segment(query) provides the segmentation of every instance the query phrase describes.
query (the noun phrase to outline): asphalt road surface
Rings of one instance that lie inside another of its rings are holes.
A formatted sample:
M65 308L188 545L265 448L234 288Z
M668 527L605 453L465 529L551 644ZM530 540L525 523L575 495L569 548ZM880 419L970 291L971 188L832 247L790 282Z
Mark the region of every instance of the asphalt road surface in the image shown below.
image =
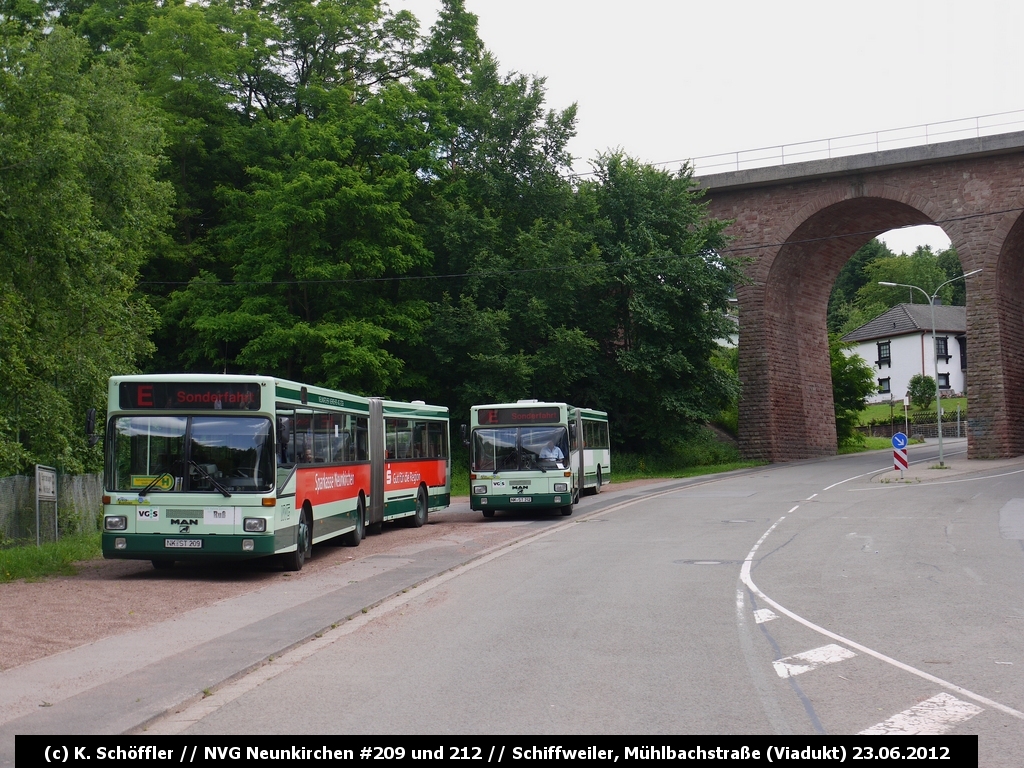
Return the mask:
M921 733L979 734L981 766L1019 766L1024 752L1024 461L969 462L964 441L945 441L949 470L935 469L935 446L911 447L912 467L903 483L884 452L801 462L692 481L677 481L585 499L571 518L526 515L530 535L462 565L437 561L418 570L417 585L236 679L201 700L154 718L164 699L140 716L147 733L228 734L232 733L607 734L790 734ZM118 708L114 688L64 702L60 722L76 722L89 733L83 709L105 701ZM34 716L5 724L16 732L50 732L58 723ZM524 515L499 516L480 525L524 525ZM198 668L217 655L201 649L192 655ZM106 732L126 730L128 720L111 717ZM171 674L169 664L144 679Z

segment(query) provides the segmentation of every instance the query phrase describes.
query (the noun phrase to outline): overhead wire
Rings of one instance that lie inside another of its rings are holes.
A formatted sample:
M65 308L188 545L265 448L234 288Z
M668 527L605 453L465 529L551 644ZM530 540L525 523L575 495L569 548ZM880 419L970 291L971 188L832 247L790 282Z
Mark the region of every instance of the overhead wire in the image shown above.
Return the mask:
M370 283L382 283L445 280L561 272L596 266L614 267L640 263L651 263L672 259L701 257L711 254L722 254L741 258L744 254L774 248L881 234L875 229L778 242L770 242L732 247L714 248L683 254L672 253L607 262L581 262L532 268L483 270L435 275L403 275L353 278L269 280L202 281L195 278L183 281L159 281L151 280L139 281L136 285L188 286L193 284L212 287L262 286L267 287L287 285L350 285ZM1024 207L1015 207L1000 210L969 214L934 221L929 224L939 226L945 224L1024 211ZM892 231L923 225L919 224L910 224L884 231Z

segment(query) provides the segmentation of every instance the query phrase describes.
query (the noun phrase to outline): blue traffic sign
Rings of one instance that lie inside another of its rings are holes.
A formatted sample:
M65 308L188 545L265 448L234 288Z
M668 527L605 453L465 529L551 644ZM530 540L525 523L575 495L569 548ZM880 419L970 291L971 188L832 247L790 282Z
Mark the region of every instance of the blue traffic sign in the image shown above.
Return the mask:
M908 438L903 432L896 432L892 438L892 444L893 448L901 450L906 448L908 443Z

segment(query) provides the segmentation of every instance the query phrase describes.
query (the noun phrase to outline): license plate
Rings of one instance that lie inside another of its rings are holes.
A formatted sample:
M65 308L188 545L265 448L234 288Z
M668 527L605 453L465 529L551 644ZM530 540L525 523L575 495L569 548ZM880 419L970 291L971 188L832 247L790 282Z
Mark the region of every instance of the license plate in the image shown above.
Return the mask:
M203 542L201 539L178 539L166 538L164 544L165 548L180 548L197 549L202 548Z
M509 503L527 503L532 502L532 497L528 496L513 496L509 498Z

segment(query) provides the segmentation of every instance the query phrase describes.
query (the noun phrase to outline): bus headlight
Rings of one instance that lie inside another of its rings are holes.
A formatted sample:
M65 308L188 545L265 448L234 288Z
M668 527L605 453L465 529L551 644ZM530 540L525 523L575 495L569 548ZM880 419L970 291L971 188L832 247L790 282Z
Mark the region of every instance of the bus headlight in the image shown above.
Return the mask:
M553 486L553 490L556 492L567 492L568 487L566 483L555 483Z
M242 539L242 550L246 552L250 552L254 551L254 540L250 539Z
M104 518L104 530L113 531L122 531L127 529L127 516L108 516Z
M266 518L243 518L243 530L246 532L266 532Z
M473 493L476 495L481 495L486 494L488 489L486 485L478 485L473 487Z

